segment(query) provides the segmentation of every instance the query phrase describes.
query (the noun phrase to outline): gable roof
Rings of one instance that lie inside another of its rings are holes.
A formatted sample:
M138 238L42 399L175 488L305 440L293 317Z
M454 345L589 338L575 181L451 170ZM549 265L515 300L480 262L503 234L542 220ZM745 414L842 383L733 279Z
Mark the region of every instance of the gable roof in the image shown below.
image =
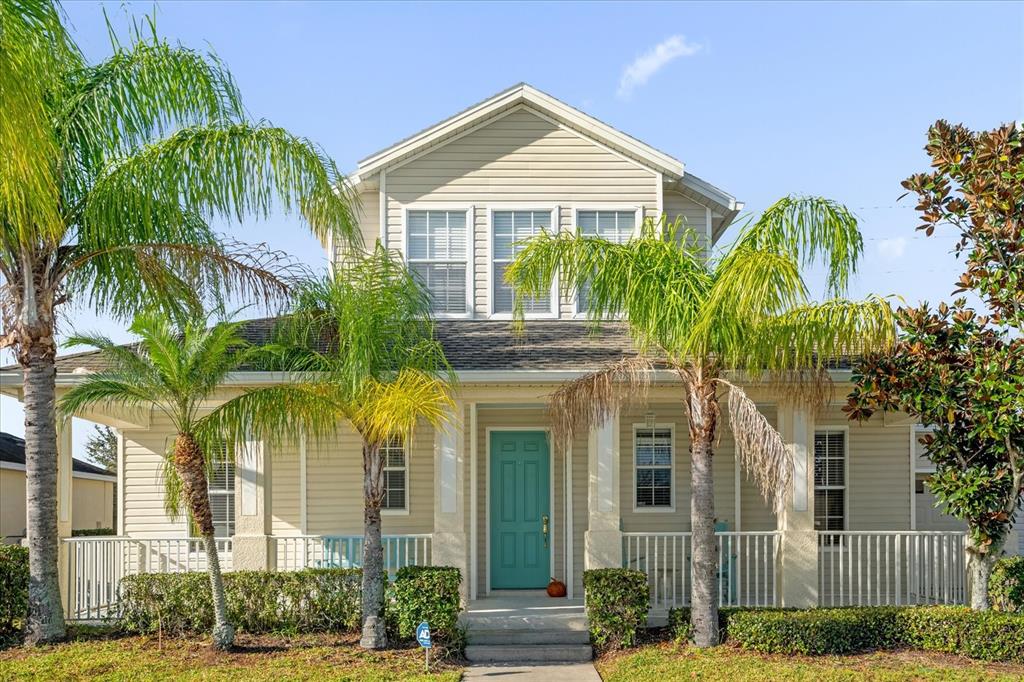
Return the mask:
M24 439L5 432L0 432L0 462L13 465L19 469L25 467L25 443ZM73 457L72 464L73 474L87 474L108 477L112 480L116 480L116 474L100 467Z
M697 197L731 219L742 206L734 197L685 171L683 162L525 83L519 83L456 114L361 160L352 179L358 184L386 169L395 167L430 149L441 146L455 137L517 107L526 107L655 171L661 173L665 182Z

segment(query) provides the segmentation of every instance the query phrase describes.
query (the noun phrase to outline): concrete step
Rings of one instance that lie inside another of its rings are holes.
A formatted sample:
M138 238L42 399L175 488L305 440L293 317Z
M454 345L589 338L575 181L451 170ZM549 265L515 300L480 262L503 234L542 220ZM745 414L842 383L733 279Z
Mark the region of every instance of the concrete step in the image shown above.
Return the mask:
M507 645L556 644L560 645L589 644L589 634L586 629L550 629L468 628L467 633L468 644L475 645Z
M530 644L522 645L516 644L494 645L484 645L474 644L467 645L465 654L468 661L475 663L520 663L529 662L542 663L562 662L566 663L575 662L583 662L592 660L593 653L590 645Z

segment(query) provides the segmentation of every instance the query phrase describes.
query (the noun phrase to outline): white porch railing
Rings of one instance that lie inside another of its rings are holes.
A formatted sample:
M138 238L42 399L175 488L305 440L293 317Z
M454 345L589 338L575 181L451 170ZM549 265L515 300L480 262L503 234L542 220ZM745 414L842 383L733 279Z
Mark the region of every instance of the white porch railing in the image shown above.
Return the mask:
M719 601L721 606L773 606L777 604L775 584L775 570L778 547L778 532L716 532L719 553ZM651 609L665 609L689 605L692 579L692 534L688 532L680 533L631 533L623 533L623 567L644 571L647 575L651 591Z
M824 606L909 605L920 604L963 604L966 598L965 534L961 532L931 531L844 531L818 533L819 605Z
M281 536L274 538L277 570L287 571L325 567L357 568L362 566L363 536ZM412 534L408 535L382 535L385 568L391 575L400 568L410 565L428 565L431 561L431 534Z
M97 620L111 615L117 604L119 584L123 577L141 573L174 573L206 570L207 562L203 541L198 538L137 538L96 536L63 539L63 550L66 554L68 570L66 575L67 605L65 616L70 620ZM230 571L232 566L232 545L230 539L217 540L219 560L223 571Z

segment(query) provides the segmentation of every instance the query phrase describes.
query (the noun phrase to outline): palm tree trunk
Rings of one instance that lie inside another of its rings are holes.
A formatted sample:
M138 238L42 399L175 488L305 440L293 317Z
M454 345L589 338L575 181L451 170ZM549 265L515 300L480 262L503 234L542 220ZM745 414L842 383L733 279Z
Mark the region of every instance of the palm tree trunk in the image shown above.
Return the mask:
M220 566L209 499L208 486L202 452L192 433L179 433L175 441L174 454L174 463L182 482L183 493L191 513L193 522L203 540L207 556L208 573L210 578L215 620L214 630L212 634L214 646L219 649L228 649L233 645L234 635L234 628L228 621L223 581Z
M689 418L691 442L691 508L692 568L691 619L694 644L699 647L716 646L719 642L718 615L719 570L718 547L715 536L714 486L713 477L713 443L717 420L714 385L706 382L691 385L689 400Z
M387 647L387 636L383 610L385 581L380 510L384 494L383 479L383 461L380 443L363 443L364 489L364 533L362 579L362 634L359 646L369 649L381 649Z
M49 346L33 344L21 350L21 361L24 368L24 387L27 527L29 539L29 612L26 627L26 643L31 645L59 641L66 636L58 575L57 482L57 443L55 409L55 371L52 335Z

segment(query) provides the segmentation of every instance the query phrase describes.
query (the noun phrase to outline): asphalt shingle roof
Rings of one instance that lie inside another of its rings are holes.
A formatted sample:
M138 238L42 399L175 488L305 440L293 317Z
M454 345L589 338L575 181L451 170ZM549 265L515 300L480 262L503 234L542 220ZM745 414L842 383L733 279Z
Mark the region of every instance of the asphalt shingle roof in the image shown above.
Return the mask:
M434 329L454 370L580 370L591 369L637 353L622 323L608 323L596 331L589 322L582 320L528 320L523 335L514 334L510 321L474 320L438 320ZM69 373L79 369L97 371L105 368L106 362L99 352L91 351L58 357L56 365L58 373ZM272 335L275 317L247 321L240 331L243 338L254 344L266 343Z

